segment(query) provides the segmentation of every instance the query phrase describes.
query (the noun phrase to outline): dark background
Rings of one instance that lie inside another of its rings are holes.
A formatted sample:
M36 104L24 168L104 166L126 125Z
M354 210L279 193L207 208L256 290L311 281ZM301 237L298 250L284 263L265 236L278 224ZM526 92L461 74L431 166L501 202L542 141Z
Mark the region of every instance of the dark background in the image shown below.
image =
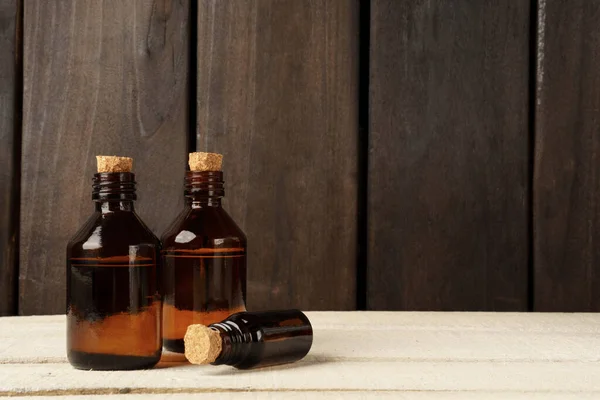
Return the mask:
M600 301L600 0L197 0L152 1L0 0L0 315L64 313L66 243L92 211L91 182L97 153L133 156L138 183L138 213L159 236L183 206L182 185L188 150L223 152L227 208L249 238L248 303L250 309L298 307L307 310L424 310L599 311Z

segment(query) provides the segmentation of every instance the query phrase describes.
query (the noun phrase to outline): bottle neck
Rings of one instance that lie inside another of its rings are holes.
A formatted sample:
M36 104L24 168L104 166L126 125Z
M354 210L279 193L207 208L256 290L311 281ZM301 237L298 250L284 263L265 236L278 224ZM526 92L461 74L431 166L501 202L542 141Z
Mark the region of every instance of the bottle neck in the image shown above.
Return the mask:
M233 366L242 362L247 358L251 350L251 343L259 341L254 332L254 336L252 330L245 326L239 323L234 323L228 320L210 325L211 328L219 332L222 340L222 349L220 355L213 363L215 365L220 365L224 364Z
M221 200L224 196L224 188L223 175L222 171L186 171L184 187L184 195L187 204L194 208L217 207L221 207Z
M130 172L120 172L118 173L96 173L93 178L93 185L92 198L96 206L96 211L104 213L109 213L119 211L134 212L134 202L136 199L135 175Z

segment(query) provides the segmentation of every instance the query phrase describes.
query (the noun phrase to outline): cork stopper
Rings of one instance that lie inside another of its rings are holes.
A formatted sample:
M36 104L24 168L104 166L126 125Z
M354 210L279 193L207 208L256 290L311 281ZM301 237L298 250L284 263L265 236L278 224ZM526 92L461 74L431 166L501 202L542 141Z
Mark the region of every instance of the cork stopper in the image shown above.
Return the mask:
M222 162L223 156L217 153L195 152L189 154L189 166L191 171L221 171Z
M129 157L109 156L96 156L97 162L97 172L100 173L123 172L132 172L133 159Z
M185 356L191 364L208 364L214 362L219 356L222 350L222 340L219 332L200 324L195 324L188 326L184 339Z

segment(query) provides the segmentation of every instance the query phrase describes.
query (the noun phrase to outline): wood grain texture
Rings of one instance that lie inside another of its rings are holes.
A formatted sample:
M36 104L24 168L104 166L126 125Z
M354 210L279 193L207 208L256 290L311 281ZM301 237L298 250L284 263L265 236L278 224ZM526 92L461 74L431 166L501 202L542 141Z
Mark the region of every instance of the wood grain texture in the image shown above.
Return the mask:
M19 156L18 152L20 137L20 99L21 83L19 79L21 66L20 59L20 27L18 23L20 3L16 0L5 0L0 2L0 316L14 314L16 310L16 267L18 224L17 214L19 209L18 196L18 164Z
M600 26L600 1L553 1L539 0L538 16L537 61L536 81L534 192L534 261L535 269L534 306L536 311L600 311L600 160Z
M371 0L370 121L368 195L368 283L367 305L369 309L427 310L523 310L527 309L528 253L528 134L529 2L519 1L445 1Z
M188 126L187 99L189 45L189 1L133 1L51 0L26 2L24 14L24 118L22 188L20 297L19 310L20 314L64 313L65 295L65 249L68 241L92 211L91 184L97 154L126 155L134 158L138 195L137 209L142 218L159 235L182 207L182 179L185 169Z
M596 362L569 362L563 363L541 362L448 362L369 360L330 362L324 360L309 364L300 362L283 367L242 373L226 366L176 366L118 374L108 371L86 371L76 370L68 364L22 364L0 365L3 382L0 395L6 396L16 392L35 392L41 395L87 393L92 394L100 388L107 388L117 394L121 388L133 393L187 393L226 392L233 393L249 391L256 393L275 391L286 392L304 392L306 399L312 392L367 391L388 391L396 393L400 399L402 394L416 392L441 392L452 391L483 394L500 392L505 395L504 399L512 399L512 393L545 394L575 393L600 395L600 365Z
M13 317L0 319L0 338L5 346L0 349L0 395L19 394L57 395L127 393L127 395L228 394L238 396L240 391L251 391L255 398L275 394L275 398L296 398L300 394L307 398L329 395L343 398L360 393L365 398L381 398L371 394L394 394L393 398L421 399L438 398L465 399L532 398L596 398L600 392L600 314L491 313L308 312L314 330L314 343L309 354L297 363L255 370L240 371L228 366L197 366L165 357L157 369L124 373L74 370L67 362L65 352L65 316Z
M147 392L135 391L122 396L129 400L148 399L189 399L192 395L194 399L228 400L235 396L236 400L253 400L257 398L266 399L304 400L308 397L315 400L364 400L368 399L419 400L505 400L509 398L513 400L574 400L597 399L597 394L593 392L576 391L567 393L558 391L554 393L541 392L537 393L480 391L470 393L463 391L447 391L443 392L435 391L423 392L372 390L363 391L359 390L347 391L343 390L323 391L319 392L311 391L309 395L304 391L279 391L275 390L271 391L219 392L208 390L183 393L175 389L171 391L155 391L161 394L152 394ZM81 391L76 389L63 392L52 392L54 396L60 395L67 396L69 400L101 400L106 399L115 400L118 389L108 394L99 394L100 390ZM32 400L47 400L48 392L42 392L35 395L27 395L23 397ZM20 393L14 393L13 396L24 396ZM73 393L89 393L86 395L77 395Z
M355 305L358 100L358 0L322 0L313 2L290 0L200 0L198 12L197 150L223 153L226 188L225 206L247 235L249 244L248 271L248 304L250 309L298 307L304 309L354 309Z

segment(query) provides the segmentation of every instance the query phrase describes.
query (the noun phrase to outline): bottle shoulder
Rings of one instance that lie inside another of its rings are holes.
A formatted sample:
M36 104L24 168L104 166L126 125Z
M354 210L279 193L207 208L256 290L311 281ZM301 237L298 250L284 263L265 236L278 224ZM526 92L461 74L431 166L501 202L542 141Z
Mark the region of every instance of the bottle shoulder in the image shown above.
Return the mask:
M94 212L70 241L67 247L68 256L75 255L83 255L92 257L103 257L126 254L139 251L147 252L160 249L160 241L133 211L108 213Z
M68 244L68 248L85 241L90 237L100 224L101 213L97 212L93 212L84 223L73 236L70 240Z
M187 205L162 236L162 240L164 248L181 248L228 247L232 246L245 248L246 244L246 237L243 232L229 215L223 208L219 207L193 208Z

